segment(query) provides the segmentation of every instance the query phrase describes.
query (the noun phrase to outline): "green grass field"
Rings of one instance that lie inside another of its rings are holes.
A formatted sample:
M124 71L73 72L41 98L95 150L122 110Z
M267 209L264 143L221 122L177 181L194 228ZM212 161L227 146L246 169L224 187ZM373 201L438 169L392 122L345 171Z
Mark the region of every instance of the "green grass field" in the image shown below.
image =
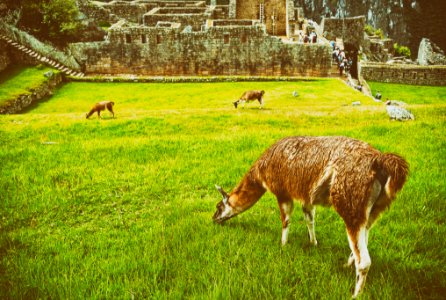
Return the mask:
M381 89L384 97L406 101L416 117L416 121L404 122L389 121L383 104L374 102L334 78L299 82L255 82L162 84L116 83L68 83L58 90L53 97L36 105L23 114L0 116L0 233L0 299L58 298L63 299L181 299L349 299L354 286L355 270L342 268L350 253L343 222L332 209L318 207L316 215L317 248L310 246L302 213L298 205L293 216L288 245L280 247L281 221L275 198L269 192L250 210L220 226L210 220L221 197L213 185L218 184L230 191L265 149L282 137L294 135L345 135L366 141L380 150L398 153L407 159L411 167L411 176L390 210L384 213L371 232L369 247L372 264L361 299L438 299L444 297L446 290L445 209L446 187L446 87L418 88L416 94L409 92L413 87L370 83L373 90ZM231 103L246 89L265 89L265 109L259 111L257 102L235 110ZM94 116L86 121L85 114L94 103L103 100L115 100L115 120L105 111L103 121ZM361 101L361 106L351 106L352 101ZM299 91L299 97L292 97L293 90Z

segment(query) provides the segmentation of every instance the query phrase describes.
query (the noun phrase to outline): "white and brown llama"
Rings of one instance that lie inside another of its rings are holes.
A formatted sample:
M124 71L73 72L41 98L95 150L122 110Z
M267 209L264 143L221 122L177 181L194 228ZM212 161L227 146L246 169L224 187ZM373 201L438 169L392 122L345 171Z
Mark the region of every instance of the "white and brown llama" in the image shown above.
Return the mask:
M397 192L402 189L409 171L408 163L400 156L390 153L382 153L364 142L346 137L289 137L281 140L270 147L254 164L234 190L228 194L220 187L216 186L224 198L218 204L213 219L216 223L221 223L245 211L254 205L268 189L277 197L282 221L282 230L281 241L283 246L287 243L290 220L293 209L293 199L301 202L311 244L317 245L314 227L315 205L333 206L345 223L351 252L346 265L350 266L355 262L356 272L356 283L353 295L354 299L362 291L371 262L367 247L368 241L368 232L381 212L387 208L395 198Z

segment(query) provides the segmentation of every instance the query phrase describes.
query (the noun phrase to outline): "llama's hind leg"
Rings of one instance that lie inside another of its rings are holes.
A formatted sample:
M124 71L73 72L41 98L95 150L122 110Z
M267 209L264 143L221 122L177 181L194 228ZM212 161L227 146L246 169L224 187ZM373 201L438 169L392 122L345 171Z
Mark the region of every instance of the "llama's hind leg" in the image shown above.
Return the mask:
M356 272L356 281L354 293L352 298L356 298L361 292L365 284L368 271L371 265L371 261L369 253L367 247L367 238L368 234L366 226L362 226L358 231L354 231L347 229L348 233L348 238L350 247L352 251L354 259Z
M314 222L316 208L312 205L303 205L302 208L307 228L308 228L310 243L315 246L317 246L317 241L315 233Z

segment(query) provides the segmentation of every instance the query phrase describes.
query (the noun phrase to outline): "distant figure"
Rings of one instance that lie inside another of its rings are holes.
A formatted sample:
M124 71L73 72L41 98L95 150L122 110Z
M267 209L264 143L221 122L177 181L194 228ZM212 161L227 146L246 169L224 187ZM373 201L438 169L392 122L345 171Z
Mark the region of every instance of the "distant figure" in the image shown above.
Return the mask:
M386 101L386 109L391 121L392 120L404 121L407 120L415 120L414 116L411 112L404 108L403 107L394 105L390 100Z
M339 75L342 76L343 74L344 69L345 67L344 62L341 62L340 66L339 64Z
M254 90L250 91L247 91L243 93L239 100L238 100L234 102L233 103L236 109L239 103L243 103L243 108L246 102L250 102L256 100L258 100L260 104L260 108L264 107L263 106L263 96L265 92L266 91L260 90Z
M317 43L317 35L313 30L312 35L312 43Z
M378 91L375 96L375 99L380 100L381 100L382 96L380 92L381 91Z
M87 119L96 112L97 112L99 118L103 118L100 116L100 112L106 109L111 112L111 113L114 119L114 112L113 110L114 102L110 101L103 101L101 102L96 103L86 115L86 117Z
M298 97L299 95L297 91L293 91L292 95L294 96L292 97Z

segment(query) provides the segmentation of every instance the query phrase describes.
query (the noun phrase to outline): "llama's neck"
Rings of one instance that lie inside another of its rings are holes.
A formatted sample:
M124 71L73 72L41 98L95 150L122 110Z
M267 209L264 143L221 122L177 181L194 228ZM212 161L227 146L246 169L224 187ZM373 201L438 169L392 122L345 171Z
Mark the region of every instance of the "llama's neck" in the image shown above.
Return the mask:
M229 200L229 204L239 213L240 213L248 209L256 203L266 191L266 190L259 181L256 177L253 170L247 173L237 187L233 191L230 195Z

